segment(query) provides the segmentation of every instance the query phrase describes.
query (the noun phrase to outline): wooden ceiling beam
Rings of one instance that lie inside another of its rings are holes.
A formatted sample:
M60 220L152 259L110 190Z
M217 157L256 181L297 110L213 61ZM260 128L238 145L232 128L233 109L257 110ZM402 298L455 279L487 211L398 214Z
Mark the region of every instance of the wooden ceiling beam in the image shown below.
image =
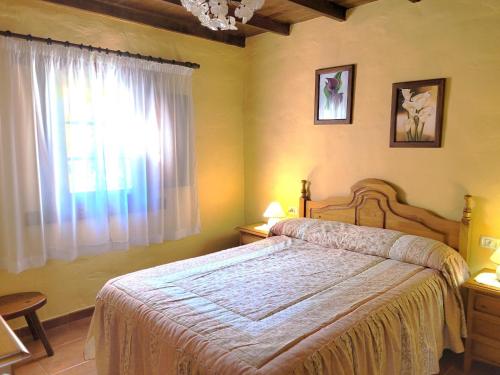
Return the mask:
M44 0L44 1L98 13L126 20L143 24L165 30L177 32L236 46L241 47L245 47L245 37L228 33L212 31L204 27L195 19L189 23L183 20L179 20L174 17L168 17L158 14L124 6L119 3L109 3L105 1L91 0Z
M290 24L276 21L271 18L259 15L260 14L254 14L250 20L248 20L246 24L256 27L260 29L282 35L286 36L290 35Z
M338 21L346 21L346 16L347 8L337 4L332 1L326 0L288 0L294 3L313 10L327 17L334 19Z
M250 20L248 20L246 24L256 27L263 30L287 36L290 35L290 24L280 22L276 21L271 18L259 15L260 14L255 13ZM182 6L181 0L161 0L172 4ZM230 9L234 12L235 6L230 3L229 5ZM236 20L239 24L238 19Z

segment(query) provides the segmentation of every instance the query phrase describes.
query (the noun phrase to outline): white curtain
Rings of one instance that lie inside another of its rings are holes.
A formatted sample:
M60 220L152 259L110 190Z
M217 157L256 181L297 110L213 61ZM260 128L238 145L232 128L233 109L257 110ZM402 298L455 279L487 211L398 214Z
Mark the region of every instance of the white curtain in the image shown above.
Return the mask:
M78 49L0 37L0 268L15 272L42 265L50 258L70 260L80 256L177 239L199 232L199 215L195 178L194 133L192 117L191 68L110 55Z

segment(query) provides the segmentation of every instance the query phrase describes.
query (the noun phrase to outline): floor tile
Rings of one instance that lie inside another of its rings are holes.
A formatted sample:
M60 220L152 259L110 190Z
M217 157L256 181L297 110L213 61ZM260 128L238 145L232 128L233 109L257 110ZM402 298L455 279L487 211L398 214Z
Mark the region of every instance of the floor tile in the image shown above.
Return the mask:
M14 369L14 374L12 375L48 375L45 371L40 365L39 363L35 362L30 362L26 364L21 366Z
M464 375L463 368L463 354L456 354L446 349L440 363L440 375ZM471 370L469 375L500 375L500 368L492 366L487 364L474 361L472 364Z
M83 350L85 341L86 340L82 339L58 347L55 355L51 357L45 357L41 358L38 362L43 368L47 373L52 374L74 366L84 362Z
M56 373L53 375L97 375L97 369L96 371L95 361L88 361Z
M57 351L57 348L66 344L74 342L86 337L90 323L90 317L47 330L47 336L54 350ZM29 351L33 354L45 353L45 350L40 340L35 340L30 336L23 336L21 339Z
M47 333L49 339L53 347L55 347L76 341L82 338L86 338L90 323L91 318L89 317L74 322L50 329Z

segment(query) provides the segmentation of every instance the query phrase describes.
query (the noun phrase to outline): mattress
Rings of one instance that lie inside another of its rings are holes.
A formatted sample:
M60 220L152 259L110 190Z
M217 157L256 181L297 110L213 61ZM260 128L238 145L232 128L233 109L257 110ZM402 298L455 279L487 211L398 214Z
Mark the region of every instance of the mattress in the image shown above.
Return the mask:
M463 352L462 338L465 334L463 307L458 287L468 275L465 263L456 252L439 242L398 232L308 219L282 222L273 228L273 237L247 245L196 258L164 265L119 277L108 282L99 293L86 347L86 358L96 358L99 374L229 374L430 374L439 372L439 359L444 348Z

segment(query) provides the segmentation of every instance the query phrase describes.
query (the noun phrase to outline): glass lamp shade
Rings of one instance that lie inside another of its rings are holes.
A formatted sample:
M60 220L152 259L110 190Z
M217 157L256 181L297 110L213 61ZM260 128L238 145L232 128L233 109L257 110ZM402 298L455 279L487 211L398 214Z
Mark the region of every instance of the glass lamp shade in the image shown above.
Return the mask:
M497 276L497 279L500 280L500 248L497 248L490 258L490 260L496 264L497 264L496 272Z
M264 0L242 0L237 2L237 5L234 11L234 16L229 16L229 0L181 0L181 4L196 17L197 17L202 25L212 30L237 30L235 17L242 20L240 22L245 23L252 18L254 12L262 7L264 3Z
M270 227L277 223L279 219L285 217L285 214L281 206L278 202L271 202L265 211L263 215L266 218L268 218L268 226Z

